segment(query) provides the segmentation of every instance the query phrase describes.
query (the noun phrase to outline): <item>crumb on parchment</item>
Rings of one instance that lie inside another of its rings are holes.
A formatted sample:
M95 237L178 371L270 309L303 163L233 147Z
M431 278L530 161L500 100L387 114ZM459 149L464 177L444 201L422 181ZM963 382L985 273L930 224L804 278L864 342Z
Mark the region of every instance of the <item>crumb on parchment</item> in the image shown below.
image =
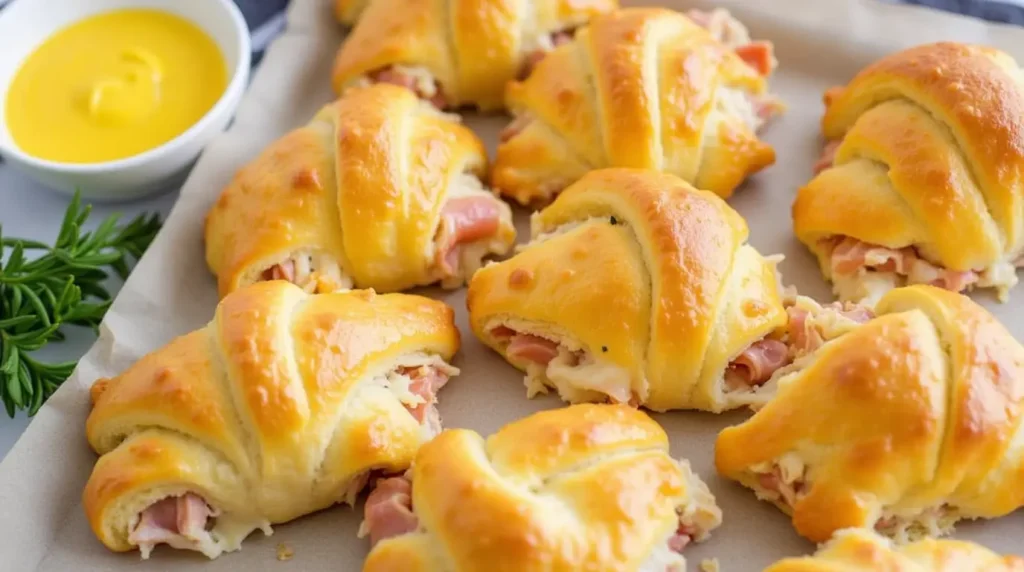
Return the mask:
M287 544L283 543L278 543L276 550L276 554L277 560L281 561L285 561L289 560L294 556L294 552Z
M701 561L700 568L701 572L720 572L720 566L719 562L717 558L713 558L711 559L705 559Z

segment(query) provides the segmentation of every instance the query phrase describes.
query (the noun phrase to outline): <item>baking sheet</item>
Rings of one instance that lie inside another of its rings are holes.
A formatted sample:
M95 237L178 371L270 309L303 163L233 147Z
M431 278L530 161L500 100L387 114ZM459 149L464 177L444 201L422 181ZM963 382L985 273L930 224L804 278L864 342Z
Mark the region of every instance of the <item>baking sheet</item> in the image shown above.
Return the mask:
M359 570L367 545L355 537L360 511L339 506L279 527L271 538L255 532L240 551L211 562L196 554L159 548L150 561L140 561L137 552L119 555L108 552L90 532L80 503L81 491L96 459L83 438L89 386L97 377L116 375L140 356L209 321L217 301L214 281L205 268L201 226L207 209L236 170L281 134L308 121L319 107L331 100L330 67L343 33L332 21L329 0L292 0L288 31L272 45L229 131L213 141L199 161L165 227L118 296L101 329L101 336L63 388L44 406L16 446L0 465L0 569L17 571L112 570L343 570ZM768 128L765 138L777 148L778 164L749 181L729 202L749 221L752 242L763 254L782 253L788 257L781 267L787 280L811 296L831 297L813 261L791 234L789 208L796 189L807 180L820 146L818 125L824 88L847 81L859 68L886 53L920 43L945 39L992 44L1024 61L1024 31L911 7L882 4L872 0L725 0L716 2L668 0L667 6L678 9L726 6L747 23L756 37L774 40L781 65L772 86L790 105L788 114ZM673 455L689 458L715 494L724 512L724 524L706 543L688 548L686 555L693 571L703 558L718 557L725 571L755 571L782 557L812 552L813 546L796 535L787 517L743 489L716 476L712 466L714 437L721 428L746 418L743 412L722 415L678 412L654 416L670 434ZM468 427L487 434L506 423L541 409L561 406L554 397L527 401L520 375L474 339L467 325L463 291L448 294L424 289L426 295L439 296L455 308L465 344L456 363L464 372L441 392L440 409L447 427ZM1020 551L1020 531L1024 529L1024 510L998 521L960 524L956 537L978 541L998 551ZM1000 317L1018 339L1024 339L1024 288L1017 287L1011 304L999 305L989 293L974 296ZM466 121L482 135L492 151L504 117L469 117ZM276 560L277 545L284 542L295 554L287 563ZM521 238L527 236L526 213L517 212Z

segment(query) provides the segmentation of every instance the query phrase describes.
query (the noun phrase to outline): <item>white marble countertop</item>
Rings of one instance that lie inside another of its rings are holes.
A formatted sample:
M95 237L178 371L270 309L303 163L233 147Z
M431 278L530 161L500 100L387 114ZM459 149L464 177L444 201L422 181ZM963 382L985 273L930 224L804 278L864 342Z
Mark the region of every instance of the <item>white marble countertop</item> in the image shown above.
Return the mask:
M0 163L0 224L4 236L32 239L51 243L54 239L69 201L70 197L54 192L26 178L6 163ZM176 200L177 192L119 204L94 204L90 222L93 227L111 213L122 213L124 219L129 219L142 212L159 212L165 218ZM91 330L75 327L66 328L67 339L62 342L56 342L40 350L36 355L43 360L55 362L78 360L91 345L95 338ZM0 408L0 460L4 457L28 425L30 419L20 412L13 420ZM111 291L115 292L119 284L111 284Z

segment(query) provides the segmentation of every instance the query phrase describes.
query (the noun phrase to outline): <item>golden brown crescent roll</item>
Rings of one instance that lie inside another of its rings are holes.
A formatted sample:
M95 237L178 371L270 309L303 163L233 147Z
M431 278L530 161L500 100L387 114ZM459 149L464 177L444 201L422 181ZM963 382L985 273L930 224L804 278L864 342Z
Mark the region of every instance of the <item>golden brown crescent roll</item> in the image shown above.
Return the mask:
M532 219L532 240L514 258L482 268L471 280L467 296L471 327L483 342L525 373L529 396L554 388L568 402L603 401L638 404L654 410L685 409L724 410L747 404L755 388L792 359L816 332L854 322L839 309L823 308L804 298L797 299L789 312L779 290L775 270L777 258L766 258L746 242L749 232L744 220L717 195L695 189L674 175L630 169L606 169L588 173ZM802 309L804 319L795 335L787 333L788 314Z
M1002 299L1017 281L1015 268L1024 264L1024 92L1020 69L1009 55L992 49L947 42L913 48L887 57L866 68L845 87L831 89L825 96L826 111L821 125L828 142L816 176L799 192L793 207L795 234L817 255L823 272L841 299L874 301L889 289L908 284L930 284L957 291L980 287L996 287Z
M510 424L486 439L469 430L447 430L420 450L407 477L382 480L367 500L362 531L374 544L363 571L447 572L454 570L487 570L493 572L686 570L681 552L689 542L704 540L721 522L721 513L712 494L687 463L670 457L667 436L660 426L640 411L621 405L580 405L535 414Z
M792 516L797 532L814 542L823 542L839 529L853 527L872 528L900 542L947 533L958 519L997 518L1024 505L1024 423L1024 349L992 315L964 296L931 286L921 285L891 290L877 304L878 317L828 342L781 373L774 383L777 395L745 423L721 431L716 444L716 466L723 476L736 480Z
M980 545L964 541L927 539L903 546L895 546L886 539L864 529L848 529L839 532L813 556L783 560L767 568L764 572L1004 572L1024 572L1024 558L1016 556L1001 556Z
M498 191L524 204L547 201L589 170L607 167L630 167L670 172L699 187L728 198L747 176L772 164L776 158L772 147L758 139L756 132L769 118L782 110L780 102L767 94L767 77L775 66L771 43L751 41L745 28L723 10L710 13L691 12L692 18L661 8L630 8L595 17L589 25L580 29L573 41L559 47L541 61L525 80L509 84L506 103L516 117L502 134L491 182Z
M504 86L555 46L570 39L574 30L594 15L617 8L617 0L375 0L363 9L358 22L340 49L333 69L333 85L338 94L350 86L376 82L393 83L409 88L439 108L446 109L474 106L483 111L503 109Z
M282 280L245 287L223 299L212 322L205 328L179 338L143 358L117 378L99 381L93 388L94 407L86 424L88 442L100 456L84 491L84 508L95 535L112 551L141 550L144 559L157 544L198 551L211 558L240 548L241 541L256 528L270 534L270 524L282 523L341 502L353 503L373 470L393 472L407 469L420 445L441 430L435 404L437 390L459 371L448 364L460 344L451 309L439 302L415 296L355 291L311 295Z
M509 206L481 186L480 177L487 167L483 143L467 128L418 100L411 92L394 86L381 85L356 89L321 110L309 124L282 137L238 173L210 211L206 221L207 264L217 277L221 295L260 280L286 279L315 292L347 287L373 288L384 293L439 282L446 287L459 287L489 254L503 254L510 249L516 238Z

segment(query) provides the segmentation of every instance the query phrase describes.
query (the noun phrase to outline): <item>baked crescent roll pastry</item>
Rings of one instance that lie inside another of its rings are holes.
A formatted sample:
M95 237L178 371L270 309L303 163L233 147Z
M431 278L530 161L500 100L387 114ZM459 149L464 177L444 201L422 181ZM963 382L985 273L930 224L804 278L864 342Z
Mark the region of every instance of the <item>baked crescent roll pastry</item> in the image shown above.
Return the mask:
M84 508L95 535L112 551L139 549L145 559L157 544L198 551L211 558L240 548L241 541L256 528L270 535L271 527L338 503L353 503L372 471L397 472L406 471L420 445L440 431L435 394L458 370L447 364L460 345L452 310L440 302L403 294L376 295L370 290L311 295L284 281L271 281L244 288L223 298L210 325L176 340L143 358L117 378L98 381L92 388L94 406L85 426L89 443L100 456L84 491Z
M958 519L997 518L1024 506L1024 452L1020 447L1024 433L1024 349L994 317L966 297L936 287L919 285L892 290L877 303L878 317L831 340L795 363L772 383L777 394L748 421L721 431L716 444L716 466L723 476L736 480L792 516L797 532L814 542L824 542L837 530L850 527L871 528L900 542L947 533Z
M765 121L782 110L781 102L767 94L767 77L776 66L770 42L752 42L745 28L722 9L711 13L691 12L692 18L661 8L631 8L596 17L572 39L543 59L525 80L509 84L506 104L516 117L501 135L491 182L501 193L524 204L545 202L589 170L607 167L630 167L670 172L699 187L727 197L750 175L774 163L774 150L755 135Z
M503 94L506 83L521 74L556 45L570 39L575 29L596 14L617 8L617 0L425 0L375 0L363 9L358 22L342 46L336 58L333 73L333 86L338 93L351 86L378 82L399 84L410 89L439 108L450 109L473 106L483 111L504 109Z
M1024 559L1016 556L1001 556L980 545L965 541L926 539L906 545L894 545L883 537L863 529L847 529L839 532L813 556L785 559L767 568L763 572L875 572L884 570L888 572L1024 572Z
M538 413L510 424L486 439L464 429L447 430L420 450L407 476L380 481L367 500L362 531L374 544L363 571L447 572L455 569L521 572L592 570L640 571L685 571L682 549L692 541L703 541L721 522L722 514L707 486L691 469L689 463L671 458L667 437L661 427L643 413L622 405L581 405Z
M568 402L606 401L641 405L653 410L694 409L720 411L748 404L754 389L818 338L836 335L829 330L864 319L854 308L823 308L802 297L789 311L776 280L776 257L765 257L747 243L748 229L742 218L717 195L695 189L674 175L630 169L605 169L588 173L532 219L532 241L513 258L484 267L472 277L467 296L471 328L482 341L524 372L530 397L553 388ZM788 335L789 313L803 311L801 325Z
M816 176L799 192L793 207L795 233L817 256L823 272L842 299L874 301L890 288L911 284L930 284L956 291L993 287L1004 301L1017 279L1015 268L1024 264L1024 94L1020 69L1009 55L992 49L946 42L917 47L885 57L864 70L845 87L828 91L822 129L828 141Z
M480 184L487 165L483 144L469 129L418 100L411 92L394 86L383 85L352 90L341 99L323 108L308 125L283 136L235 176L206 217L206 262L217 277L221 295L261 280L286 279L314 292L354 286L389 292L440 282L443 287L460 287L487 255L507 253L516 238L509 207Z

